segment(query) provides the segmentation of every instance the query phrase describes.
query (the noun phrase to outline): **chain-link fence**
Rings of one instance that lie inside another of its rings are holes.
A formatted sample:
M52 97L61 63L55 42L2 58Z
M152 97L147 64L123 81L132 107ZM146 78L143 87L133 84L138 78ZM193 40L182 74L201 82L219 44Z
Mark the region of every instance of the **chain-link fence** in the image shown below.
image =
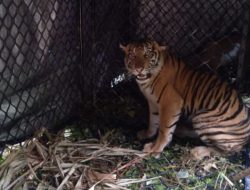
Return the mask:
M13 143L29 137L37 130L42 127L50 128L60 124L68 120L72 117L72 110L75 106L80 96L76 78L78 69L79 57L79 33L78 22L79 18L78 11L79 7L77 1L73 1L69 0L65 1L52 0L48 1L38 0L2 0L0 3L0 141L3 145L6 143Z
M97 125L102 127L109 126L145 125L147 114L146 104L135 83L127 78L123 60L123 55L119 48L119 43L125 44L132 40L143 38L153 38L163 45L168 45L172 51L185 60L194 67L204 67L218 73L233 83L237 78L245 92L250 92L247 74L250 70L246 63L249 59L248 37L249 23L249 1L235 0L194 0L190 1L178 0L165 1L161 0L143 0L127 1L105 0L99 1L95 0L75 1L71 0L63 1L52 0L47 2L40 0L3 0L0 4L0 68L1 72L0 89L0 120L1 124L0 133L0 141L3 145L7 142L17 142L28 137L41 127L49 128L69 120L72 116L76 107L80 107L78 103L82 100L83 106L81 117L85 123Z
M181 57L189 64L196 68L207 69L219 74L226 80L234 84L238 81L243 91L249 93L250 89L248 84L249 78L246 73L250 71L246 57L249 22L248 23L249 6L249 1L233 0L194 0L190 1L180 0L172 0L168 1L160 0L144 0L126 1L104 0L100 1L90 0L82 1L82 6L81 16L83 23L81 27L82 41L83 46L82 51L82 71L83 86L82 90L86 108L93 105L92 110L100 110L93 114L95 119L91 121L99 126L112 125L139 126L144 125L147 111L145 102L134 82L126 77L126 73L123 61L123 55L119 47L119 43L125 44L131 41L143 38L149 38L154 39L163 45L168 45L171 51ZM89 109L85 109L83 116L89 116ZM122 105L118 111L113 108ZM136 116L132 119L128 119L129 115ZM124 106L124 102L129 103Z

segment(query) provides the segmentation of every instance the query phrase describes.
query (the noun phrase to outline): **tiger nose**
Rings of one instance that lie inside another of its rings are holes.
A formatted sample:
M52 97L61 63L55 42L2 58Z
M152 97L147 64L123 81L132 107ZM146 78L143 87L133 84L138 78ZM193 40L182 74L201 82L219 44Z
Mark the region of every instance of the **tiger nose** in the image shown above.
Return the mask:
M141 73L143 69L142 67L136 67L135 70L139 73Z

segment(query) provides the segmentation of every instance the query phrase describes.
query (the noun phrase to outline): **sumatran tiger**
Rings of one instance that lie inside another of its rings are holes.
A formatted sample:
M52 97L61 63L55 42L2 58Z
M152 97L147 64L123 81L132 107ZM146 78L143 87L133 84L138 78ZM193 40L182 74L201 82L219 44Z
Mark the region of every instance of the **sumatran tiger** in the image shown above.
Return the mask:
M125 64L128 72L134 76L141 91L147 99L149 107L149 126L147 130L139 131L137 135L139 139L151 138L158 133L157 137L154 143L145 144L143 151L158 157L165 147L170 143L177 124L181 117L186 118L191 121L193 130L204 143L206 146L195 147L191 152L198 159L213 152L228 153L238 152L248 142L250 130L249 110L243 103L235 89L231 86L212 73L197 70L190 67L171 53L166 46L161 46L155 41L148 40L142 42L130 43L126 46L120 45L125 54Z

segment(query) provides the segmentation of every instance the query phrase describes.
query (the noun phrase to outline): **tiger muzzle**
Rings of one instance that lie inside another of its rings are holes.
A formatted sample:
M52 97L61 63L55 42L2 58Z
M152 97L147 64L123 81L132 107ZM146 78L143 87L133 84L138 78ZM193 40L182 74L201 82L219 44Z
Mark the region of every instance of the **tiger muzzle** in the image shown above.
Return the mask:
M136 79L139 80L145 80L151 77L151 75L152 74L148 73L146 75L139 73L141 74L136 75Z

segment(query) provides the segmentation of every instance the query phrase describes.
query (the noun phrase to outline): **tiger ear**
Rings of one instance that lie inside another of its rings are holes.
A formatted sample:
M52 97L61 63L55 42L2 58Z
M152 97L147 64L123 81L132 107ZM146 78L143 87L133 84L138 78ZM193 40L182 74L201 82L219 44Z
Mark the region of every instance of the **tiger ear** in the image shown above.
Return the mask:
M128 46L125 46L121 44L119 44L119 47L123 50L125 54L128 54L128 48L129 50Z
M155 48L159 51L164 51L169 49L169 47L167 46L161 46L155 41L154 40L153 44Z

